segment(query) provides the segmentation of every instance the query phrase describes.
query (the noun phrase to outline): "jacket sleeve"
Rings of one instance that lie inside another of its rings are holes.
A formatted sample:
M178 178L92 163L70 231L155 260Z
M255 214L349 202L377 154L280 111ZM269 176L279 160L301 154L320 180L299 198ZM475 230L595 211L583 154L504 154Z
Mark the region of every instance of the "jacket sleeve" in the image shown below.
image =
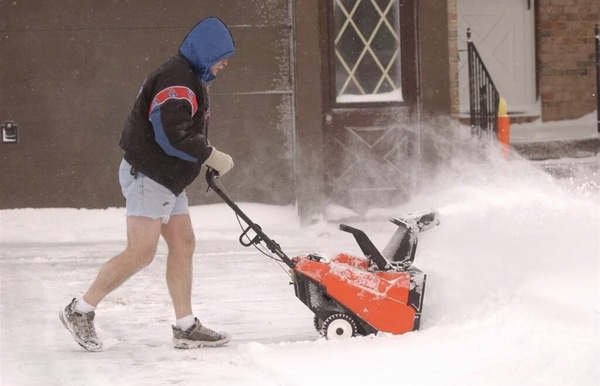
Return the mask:
M176 157L191 162L205 162L212 150L207 139L203 134L202 128L203 124L202 120L195 122L193 118L197 111L198 107L196 96L189 88L181 86L172 86L164 89L157 93L153 99L149 111L149 119L152 125L155 141L167 155Z

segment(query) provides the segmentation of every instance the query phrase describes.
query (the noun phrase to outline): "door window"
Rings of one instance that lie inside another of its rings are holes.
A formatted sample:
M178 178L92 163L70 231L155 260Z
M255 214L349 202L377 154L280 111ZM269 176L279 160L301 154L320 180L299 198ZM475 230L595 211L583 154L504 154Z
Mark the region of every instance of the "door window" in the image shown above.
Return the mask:
M333 9L335 72L335 103L403 102L401 81L400 28L400 9L399 0L333 0Z

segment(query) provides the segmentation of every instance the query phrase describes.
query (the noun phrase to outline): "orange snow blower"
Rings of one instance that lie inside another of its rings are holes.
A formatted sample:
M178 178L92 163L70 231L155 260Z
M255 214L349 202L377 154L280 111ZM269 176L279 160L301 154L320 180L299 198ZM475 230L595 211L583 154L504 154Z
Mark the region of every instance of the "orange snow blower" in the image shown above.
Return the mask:
M432 211L413 214L390 221L399 227L381 253L362 230L344 224L340 224L340 230L353 234L364 256L358 256L342 253L332 258L316 253L289 258L282 250L278 244L264 233L259 225L253 222L233 201L217 182L215 172L209 169L206 174L207 183L245 223L246 227L238 239L243 246L253 246L265 253L259 246L265 246L276 256L266 255L288 265L296 296L314 313L314 325L317 331L328 339L340 339L381 332L399 334L419 329L426 279L426 275L413 265L418 239L418 233L439 225L437 213Z

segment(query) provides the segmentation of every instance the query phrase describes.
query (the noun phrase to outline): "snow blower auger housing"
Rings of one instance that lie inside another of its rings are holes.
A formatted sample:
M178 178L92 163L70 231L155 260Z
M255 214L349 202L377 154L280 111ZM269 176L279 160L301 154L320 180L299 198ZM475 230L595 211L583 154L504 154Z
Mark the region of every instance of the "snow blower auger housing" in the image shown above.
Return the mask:
M438 213L431 211L412 214L389 220L399 227L383 250L379 251L363 231L342 223L339 229L353 235L364 255L358 256L341 253L331 259L319 253L304 255L290 258L283 252L278 244L264 233L259 225L251 221L245 214L217 184L214 171L208 170L205 176L209 185L234 211L247 225L240 236L239 241L243 246L264 245L290 268L290 274L296 295L314 314L314 325L318 332L328 339L340 339L361 335L375 334L379 332L400 334L419 329L426 279L426 275L413 265L418 241L418 233L439 225Z

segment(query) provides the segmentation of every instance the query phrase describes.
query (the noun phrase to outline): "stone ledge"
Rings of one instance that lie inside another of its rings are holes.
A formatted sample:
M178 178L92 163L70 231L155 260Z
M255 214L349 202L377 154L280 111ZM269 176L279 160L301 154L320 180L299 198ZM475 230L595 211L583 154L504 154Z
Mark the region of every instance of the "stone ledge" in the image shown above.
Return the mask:
M582 158L597 155L600 151L600 138L591 138L587 139L575 139L553 140L544 141L524 142L515 143L511 144L511 148L525 158L532 160L543 160L565 158Z

